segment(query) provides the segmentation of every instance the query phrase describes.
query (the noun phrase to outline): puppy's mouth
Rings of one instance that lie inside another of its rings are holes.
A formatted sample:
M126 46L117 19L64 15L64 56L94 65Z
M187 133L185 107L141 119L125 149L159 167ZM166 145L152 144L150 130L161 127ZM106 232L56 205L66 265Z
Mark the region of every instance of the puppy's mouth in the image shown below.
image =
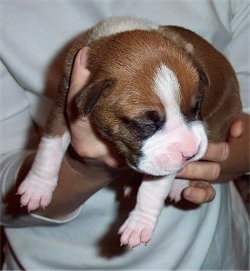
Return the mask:
M175 170L170 170L162 172L158 172L153 170L151 171L143 171L141 170L137 167L136 167L129 165L129 167L138 172L142 174L150 175L155 176L161 177L175 174L180 171L183 167Z
M148 165L147 168L142 168L141 165L144 158L140 156L136 156L139 158L132 162L127 159L126 160L127 165L134 170L142 174L145 174L155 176L165 176L175 174L183 168L187 163L187 161L182 163L181 165L177 165L171 168L167 168L167 166L163 164L160 167L159 164L155 165Z
M127 163L129 167L138 172L144 174L155 176L166 176L175 174L181 170L186 164L186 163L181 166L175 167L177 168L169 169L159 169L154 167L146 169L141 169L137 166L135 166L129 163Z

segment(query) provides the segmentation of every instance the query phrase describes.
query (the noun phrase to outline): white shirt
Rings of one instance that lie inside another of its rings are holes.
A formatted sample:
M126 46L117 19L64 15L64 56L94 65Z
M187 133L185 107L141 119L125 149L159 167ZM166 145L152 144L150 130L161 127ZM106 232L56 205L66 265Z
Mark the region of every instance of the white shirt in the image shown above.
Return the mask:
M120 205L115 190L104 188L91 197L87 202L68 219L64 221L57 221L38 216L24 215L14 216L10 215L7 195L14 185L16 173L31 147L35 147L38 140L38 127L44 126L50 102L45 96L51 97L51 90L55 90L61 74L50 67L52 61L66 43L78 34L102 19L112 16L134 16L147 19L159 24L167 25L171 24L183 26L192 30L203 36L228 57L236 71L240 84L244 110L250 113L249 94L249 51L248 40L250 27L249 16L249 1L237 0L233 1L221 0L214 1L170 0L109 0L35 1L1 0L1 34L0 47L1 65L0 69L1 89L0 125L1 137L1 210L1 221L5 228L8 243L4 269L38 269L51 270L56 269L105 270L120 269L124 270L145 269L163 270L172 269L240 269L247 268L249 231L249 222L241 200L232 183L215 184L216 196L214 201L189 210L180 209L174 205L166 206L161 214L152 240L147 247L141 246L133 250L121 250L117 233L121 221L115 221L120 218L119 209ZM63 55L57 63L61 71Z

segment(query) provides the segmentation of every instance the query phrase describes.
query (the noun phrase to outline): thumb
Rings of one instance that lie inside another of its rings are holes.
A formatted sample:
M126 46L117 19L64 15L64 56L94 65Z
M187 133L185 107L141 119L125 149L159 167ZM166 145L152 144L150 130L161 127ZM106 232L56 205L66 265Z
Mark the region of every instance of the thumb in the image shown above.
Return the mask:
M244 131L244 126L243 121L239 118L241 117L239 117L235 119L232 124L230 128L230 134L229 132L230 137L232 137L236 138L241 137Z
M88 52L89 48L87 47L83 47L77 54L73 65L72 74L71 72L70 86L67 99L67 103L70 104L74 98L79 92L88 82L90 75L90 71L86 68L87 64Z

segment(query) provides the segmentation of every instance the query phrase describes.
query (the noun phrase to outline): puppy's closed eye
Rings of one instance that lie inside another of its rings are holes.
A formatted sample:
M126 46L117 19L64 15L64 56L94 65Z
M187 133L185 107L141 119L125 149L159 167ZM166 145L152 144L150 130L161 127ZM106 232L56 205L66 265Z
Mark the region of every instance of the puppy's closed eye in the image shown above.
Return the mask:
M136 119L130 118L125 116L121 118L122 121L126 126L129 129L137 136L142 139L145 139L149 137L162 127L165 122L165 115L156 111L146 111L143 116L138 119Z

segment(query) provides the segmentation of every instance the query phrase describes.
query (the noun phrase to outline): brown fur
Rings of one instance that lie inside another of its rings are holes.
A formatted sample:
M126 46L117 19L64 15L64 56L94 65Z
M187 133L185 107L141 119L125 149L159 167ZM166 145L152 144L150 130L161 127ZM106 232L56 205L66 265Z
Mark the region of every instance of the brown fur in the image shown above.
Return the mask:
M89 116L96 128L100 133L114 142L119 151L131 161L135 158L132 156L140 151L141 139L136 132L132 132L124 123L123 119L141 120L146 119L147 112L151 111L164 112L163 106L159 98L153 93L153 74L161 63L165 63L177 76L181 89L181 109L184 114L192 117L192 108L193 98L200 92L204 92L205 96L201 112L208 125L208 136L210 140L219 141L224 140L230 124L232 120L241 110L237 79L231 66L225 58L206 41L194 33L186 29L172 26L163 26L156 30L137 30L125 32L102 38L89 44L87 41L92 30L86 32L77 39L70 51L66 61L65 74L60 87L58 96L49 118L46 133L52 136L61 135L67 128L65 113L66 100L73 60L78 50L85 46L89 46L88 68L91 72L91 78L89 84L75 99L81 115ZM193 49L189 47L189 43L193 44Z

